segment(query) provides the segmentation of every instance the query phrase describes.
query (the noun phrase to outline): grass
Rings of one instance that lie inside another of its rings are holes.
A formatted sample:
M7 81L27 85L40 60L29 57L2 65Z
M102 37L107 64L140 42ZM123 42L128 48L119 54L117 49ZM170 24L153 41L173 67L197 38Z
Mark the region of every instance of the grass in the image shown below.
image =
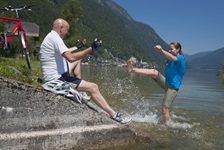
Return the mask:
M3 76L8 78L13 79L30 84L38 86L42 86L41 85L37 80L38 77L41 77L41 72L40 65L39 61L33 60L31 60L31 66L32 70L28 69L25 58L23 59L10 58L0 57L0 76Z

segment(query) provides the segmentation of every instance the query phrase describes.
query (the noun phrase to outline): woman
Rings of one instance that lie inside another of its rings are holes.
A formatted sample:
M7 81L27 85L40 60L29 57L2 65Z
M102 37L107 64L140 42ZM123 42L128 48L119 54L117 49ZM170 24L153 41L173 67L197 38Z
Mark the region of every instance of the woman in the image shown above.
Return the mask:
M165 51L160 45L156 45L154 48L158 51L162 53L167 59L165 70L165 77L159 72L155 69L141 69L133 67L131 60L129 59L127 63L128 65L128 73L134 73L146 76L147 75L152 77L165 91L162 108L163 120L165 122L169 121L170 117L169 110L172 103L176 97L181 84L186 69L186 65L185 60L181 47L180 43L176 42L172 42L169 46L169 52Z

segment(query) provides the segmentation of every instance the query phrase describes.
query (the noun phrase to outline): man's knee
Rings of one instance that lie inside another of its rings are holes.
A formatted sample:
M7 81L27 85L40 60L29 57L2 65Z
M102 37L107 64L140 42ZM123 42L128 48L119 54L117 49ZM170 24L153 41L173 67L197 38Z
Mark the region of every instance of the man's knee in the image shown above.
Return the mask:
M75 66L76 68L76 66L81 64L81 60L76 60L78 61L75 61L69 64L74 68Z
M74 71L76 67L81 65L81 60L78 60L72 63L69 63L69 73L74 73Z
M81 64L82 59L76 61L78 61L78 64Z
M91 92L95 92L99 91L98 85L95 83L91 83L90 86Z

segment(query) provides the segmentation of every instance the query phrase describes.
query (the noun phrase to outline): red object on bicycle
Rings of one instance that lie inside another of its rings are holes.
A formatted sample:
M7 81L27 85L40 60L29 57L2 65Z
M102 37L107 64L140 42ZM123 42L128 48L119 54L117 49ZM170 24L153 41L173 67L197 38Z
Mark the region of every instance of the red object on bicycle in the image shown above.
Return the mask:
M25 5L25 6L18 8L14 8L10 6L4 8L0 8L0 10L7 11L15 11L16 15L16 18L11 18L3 16L0 16L0 19L5 20L16 22L17 22L15 26L13 28L10 34L6 33L0 35L0 48L2 47L3 49L8 50L9 48L9 44L11 40L17 31L18 35L18 37L25 56L26 57L26 61L29 69L31 69L30 60L30 51L28 47L28 42L26 34L26 32L22 26L18 11L23 10L32 10L29 8L35 5Z

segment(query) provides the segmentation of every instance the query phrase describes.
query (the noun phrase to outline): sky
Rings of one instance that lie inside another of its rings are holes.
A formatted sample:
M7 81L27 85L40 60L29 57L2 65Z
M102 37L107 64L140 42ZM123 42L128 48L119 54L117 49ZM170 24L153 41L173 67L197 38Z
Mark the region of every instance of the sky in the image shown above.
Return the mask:
M177 41L182 45L182 49L185 54L195 54L199 52L213 51L220 48L224 48L224 0L111 0L126 10L133 19L148 25L153 28L160 37L168 44L172 42Z

